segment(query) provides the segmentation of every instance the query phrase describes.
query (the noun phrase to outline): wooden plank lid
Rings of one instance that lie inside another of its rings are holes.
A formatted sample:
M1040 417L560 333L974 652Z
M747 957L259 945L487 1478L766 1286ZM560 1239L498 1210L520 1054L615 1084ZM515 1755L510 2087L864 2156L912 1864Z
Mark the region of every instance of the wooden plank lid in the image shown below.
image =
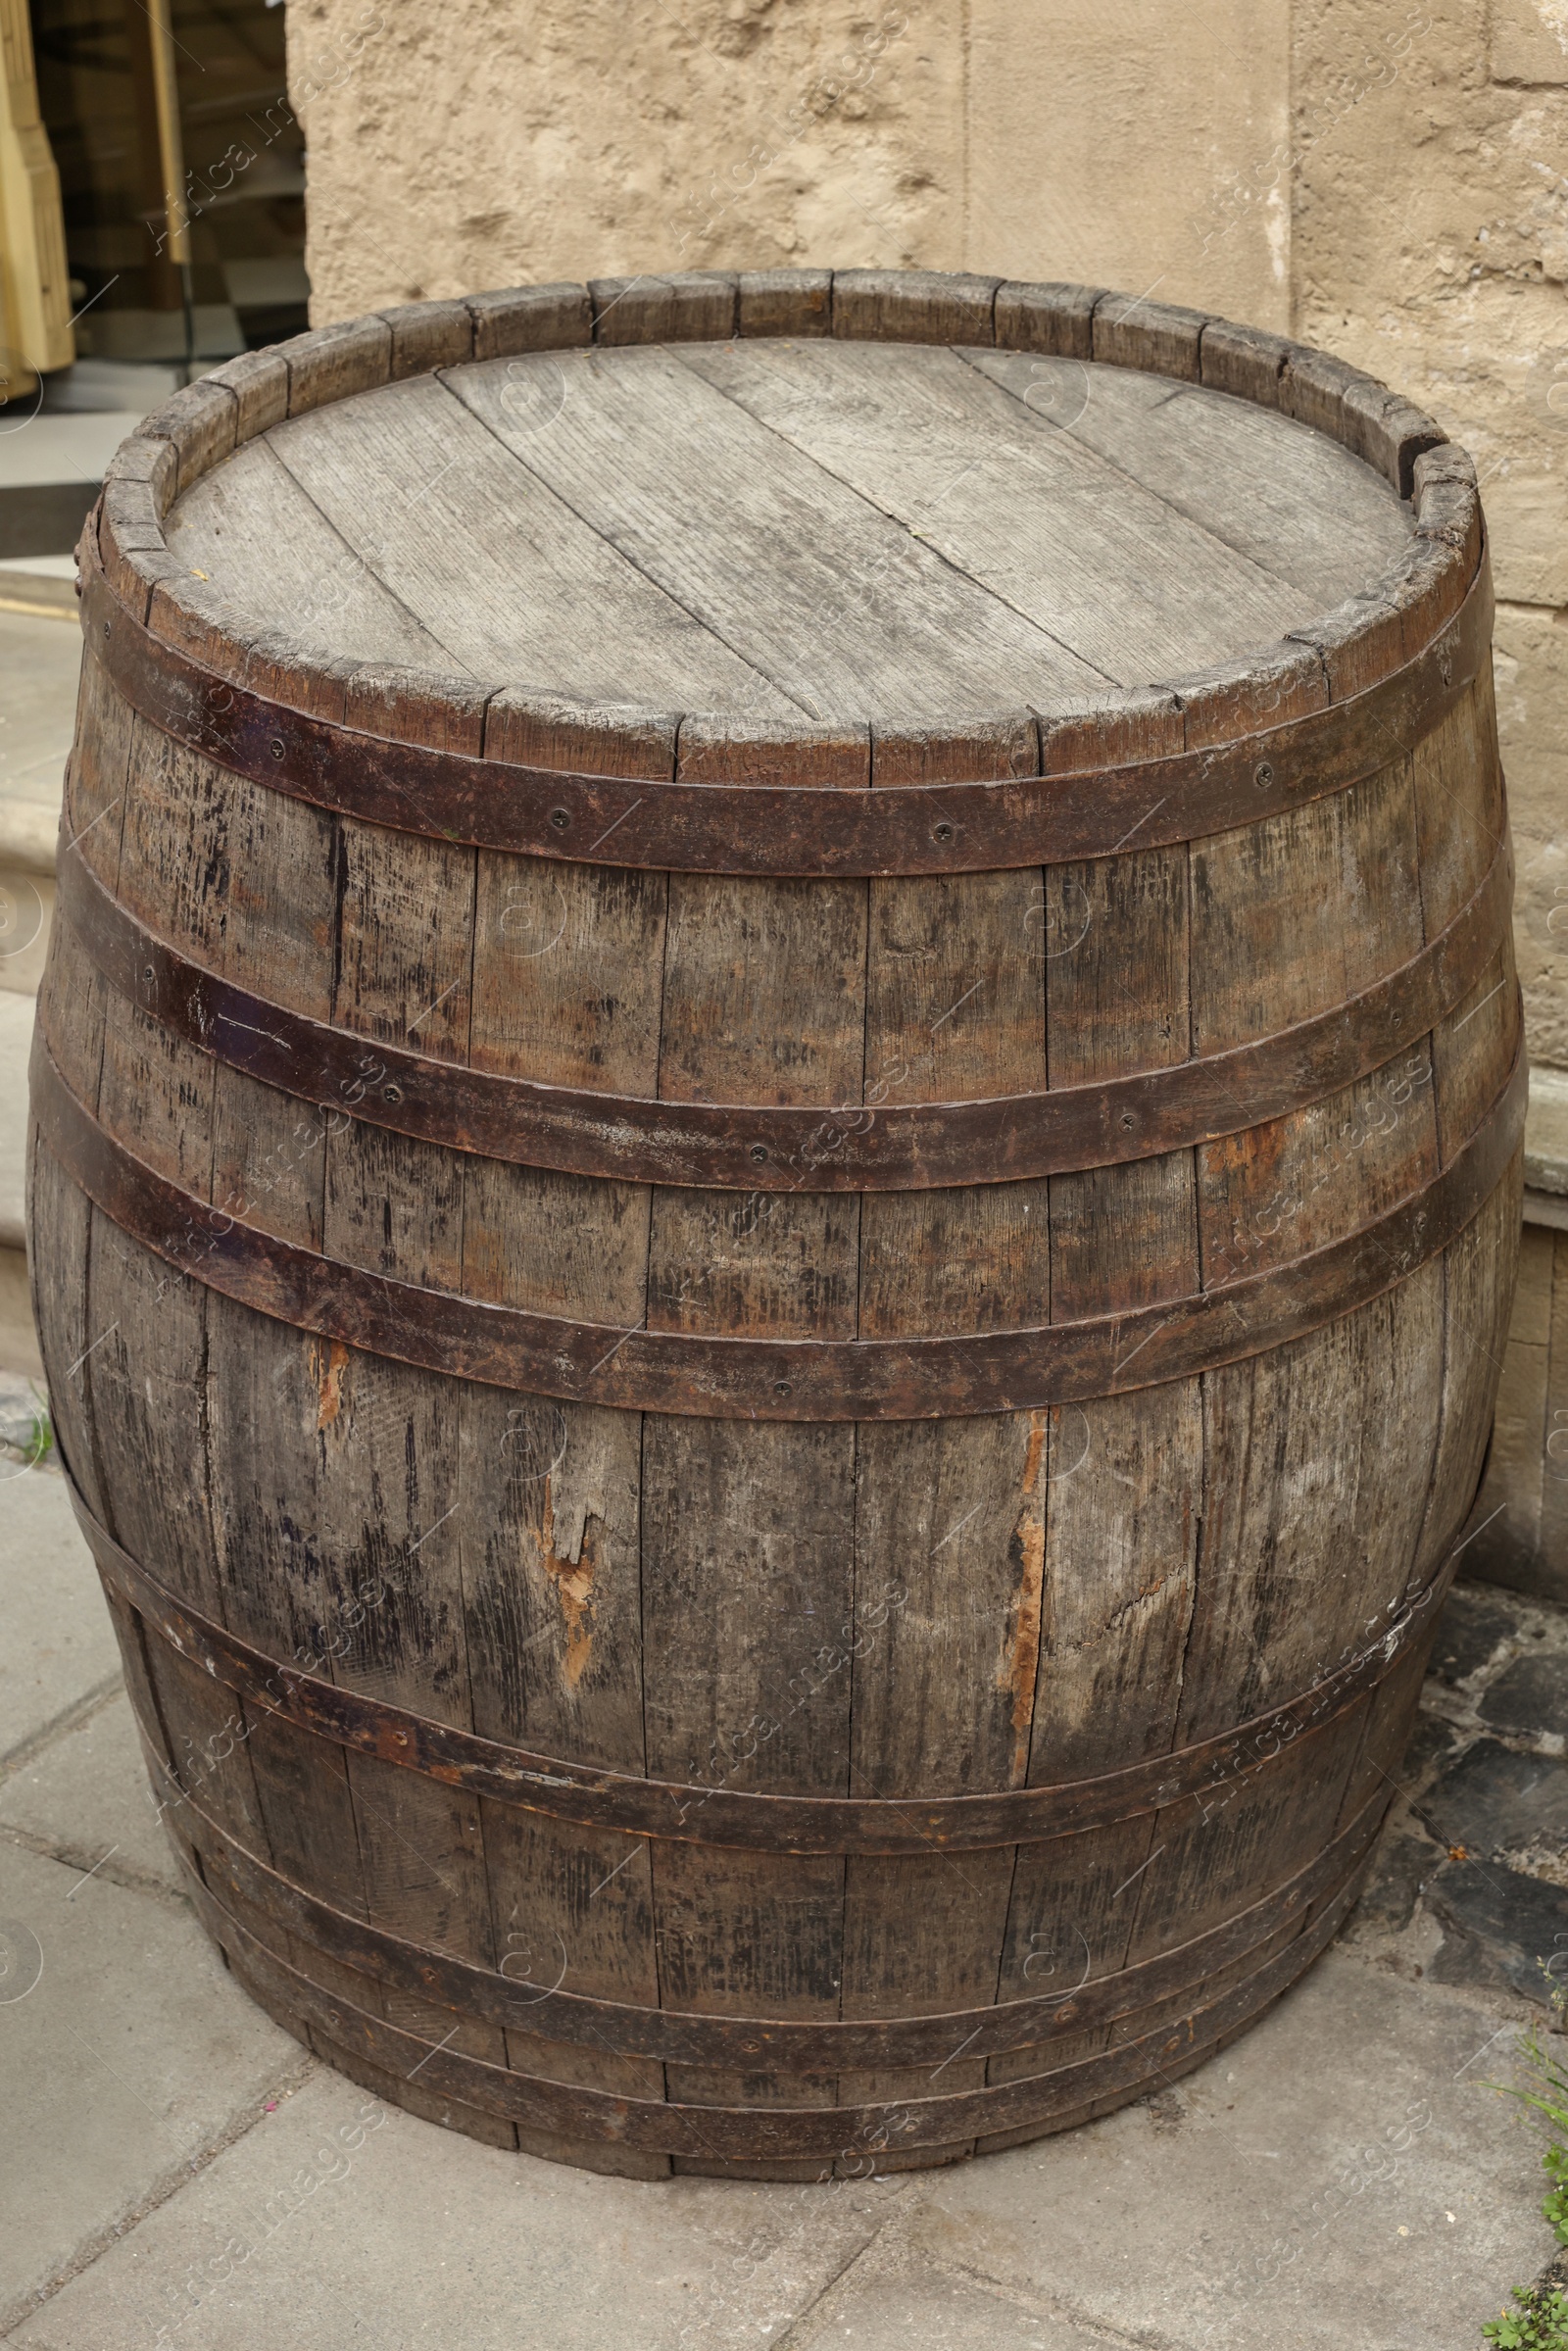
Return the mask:
M1088 290L911 271L683 276L528 289L397 310L244 357L178 395L122 448L107 478L99 543L109 589L158 645L295 711L341 712L345 673L377 671L376 738L439 747L480 739L488 759L599 775L830 790L1071 772L1247 738L1376 687L1451 621L1480 561L1480 527L1469 462L1402 399L1320 353L1183 311ZM870 846L772 870L911 870L906 844L901 865ZM598 811L566 808L570 841L503 837L497 845L583 856ZM657 839L625 862L715 863L711 850ZM1011 862L993 838L951 859L930 864ZM385 821L423 829L383 791ZM476 837L449 808L429 828Z

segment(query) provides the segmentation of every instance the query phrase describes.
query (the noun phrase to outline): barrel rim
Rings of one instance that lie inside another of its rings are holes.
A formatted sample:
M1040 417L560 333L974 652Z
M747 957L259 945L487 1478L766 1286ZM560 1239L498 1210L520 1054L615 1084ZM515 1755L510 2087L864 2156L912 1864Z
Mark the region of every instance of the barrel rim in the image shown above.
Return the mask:
M1152 752L1137 727L1124 727L1114 762L1081 765L1088 745L1066 724L1046 776L986 775L870 787L818 776L697 780L679 773L678 734L671 720L655 775L655 729L625 743L641 757L617 775L565 763L528 764L496 745L491 712L508 738L518 710L514 697L465 685L462 709L438 679L420 703L428 741L399 740L345 721L345 707L385 703L386 669L346 661L315 674L332 715L277 700L274 654L258 648L254 683L229 682L197 653L163 640L120 597L88 533L79 547L86 648L118 695L160 732L228 771L315 808L425 838L571 862L660 870L828 878L992 871L1110 857L1135 838L1141 850L1179 844L1265 820L1345 791L1412 750L1479 681L1490 652L1493 597L1484 536L1450 613L1435 634L1369 682L1353 646L1339 699L1299 692L1303 673L1288 661L1275 667L1273 692L1248 711L1261 729ZM549 760L587 754L553 720L550 743L528 742ZM961 765L977 739L946 738L946 763ZM844 739L820 729L799 763L829 734L839 762ZM1145 719L1157 694L1133 707Z
M837 339L984 343L1163 374L1251 401L1333 437L1415 507L1409 545L1354 596L1273 644L1185 678L1097 695L1039 715L1013 708L958 724L952 740L993 755L997 729L1036 726L1036 773L1051 772L1055 738L1073 739L1072 766L1087 766L1153 704L1204 747L1227 743L1257 727L1250 700L1272 681L1277 708L1281 661L1326 683L1330 702L1342 700L1348 666L1360 686L1386 676L1450 618L1479 562L1481 522L1474 465L1435 420L1375 378L1321 350L1208 315L1099 289L929 271L692 272L504 290L454 301L411 305L315 330L239 360L187 387L143 421L109 465L101 508L87 520L111 586L162 643L201 653L221 674L246 683L258 659L307 698L331 667L282 630L242 640L228 630L222 599L172 556L163 521L181 492L272 423L396 380L476 359L638 342L710 341L762 332L829 333ZM673 748L682 725L699 725L716 742L756 732L726 713L567 704L502 680L491 687L382 663L388 741L447 741L452 718L498 695L557 734L575 723L602 741L607 719L626 737L654 731ZM767 730L778 755L806 777L823 730L807 721ZM590 757L571 758L575 770L598 773Z

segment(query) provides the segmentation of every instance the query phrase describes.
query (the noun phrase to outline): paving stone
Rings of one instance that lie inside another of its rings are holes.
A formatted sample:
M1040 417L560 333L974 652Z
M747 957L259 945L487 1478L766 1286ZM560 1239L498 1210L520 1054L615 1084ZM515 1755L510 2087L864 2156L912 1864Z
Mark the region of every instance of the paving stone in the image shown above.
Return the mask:
M1458 1684L1489 1663L1503 1642L1517 1636L1518 1607L1486 1587L1458 1584L1451 1591L1441 1615L1431 1659L1431 1672L1449 1684Z
M121 1690L81 1726L62 1735L0 1783L0 1829L20 1830L48 1846L55 1855L83 1869L97 1865L117 1882L178 1892L181 1879L165 1832L156 1815L128 1697Z
M1398 1981L1348 1954L1331 1953L1254 2030L1160 2098L1038 2145L932 2176L897 2228L912 2253L1041 2301L1115 2341L1168 2343L1180 2351L1476 2351L1480 2327L1513 2283L1535 2277L1551 2254L1532 2143L1503 2102L1477 2085L1497 2069L1495 2010Z
M1439 1983L1510 1990L1545 2007L1568 1970L1568 1886L1494 1862L1449 1862L1438 1869L1424 1892L1427 1906L1445 1929L1445 1941L1430 1963L1429 1972ZM1555 1962L1550 1979L1544 1971Z
M1421 1809L1433 1833L1465 1855L1485 1857L1543 1848L1561 1849L1568 1840L1568 1760L1516 1751L1492 1739L1481 1739L1446 1767L1421 1800Z
M764 2351L852 2261L904 2192L900 2182L791 2187L690 2180L649 2183L611 2179L486 2148L379 2104L342 2078L322 2071L65 2287L7 2340L9 2351Z
M1568 1654L1554 1651L1536 1651L1524 1653L1507 1666L1481 1697L1478 1708L1481 1719L1493 1727L1513 1734L1568 1733Z
M0 1459L0 1761L119 1673L118 1648L93 1563L74 1522L62 1477L44 1467L7 1475L19 1465Z
M904 2261L892 2249L884 2259L878 2246L859 2259L788 2340L793 2351L1113 2351L1102 2331L1092 2332L1032 2301L1026 2305L965 2278L945 2274L923 2260Z
M1408 1821L1386 1828L1377 1844L1364 1888L1344 1930L1353 1936L1397 1935L1410 1923L1425 1886L1444 1858L1443 1849Z
M0 2238L0 2327L25 2317L35 2295L85 2247L155 2196L166 2192L301 2059L301 2050L235 1986L188 1909L122 1888L0 1843L0 2073L4 2080L8 2225Z

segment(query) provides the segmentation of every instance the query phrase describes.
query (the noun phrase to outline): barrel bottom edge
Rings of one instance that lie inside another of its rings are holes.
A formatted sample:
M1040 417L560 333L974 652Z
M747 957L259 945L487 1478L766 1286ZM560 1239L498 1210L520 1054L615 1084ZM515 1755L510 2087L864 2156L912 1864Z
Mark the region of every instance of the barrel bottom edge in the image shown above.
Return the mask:
M945 2168L973 2158L1024 2147L1112 2115L1192 2074L1249 2033L1308 1970L1325 1946L1302 1934L1300 1963L1285 1982L1272 1984L1255 2007L1209 2041L1181 2052L1137 2081L1067 2110L1004 2131L931 2146L878 2150L874 2164L849 2149L842 2158L758 2159L667 2155L543 2131L505 2121L391 2074L297 2015L247 1969L243 1955L218 1942L228 1968L249 1997L315 2056L383 2103L499 2149L603 2175L649 2180L684 2177L803 2184L889 2176L906 2171Z
M242 1957L223 1951L230 1972L251 1999L316 2057L384 2104L504 2151L530 2154L547 2161L612 2176L646 2180L669 2178L672 2167L670 2157L573 2139L517 2126L396 2077L339 2043L292 2012L247 1971Z

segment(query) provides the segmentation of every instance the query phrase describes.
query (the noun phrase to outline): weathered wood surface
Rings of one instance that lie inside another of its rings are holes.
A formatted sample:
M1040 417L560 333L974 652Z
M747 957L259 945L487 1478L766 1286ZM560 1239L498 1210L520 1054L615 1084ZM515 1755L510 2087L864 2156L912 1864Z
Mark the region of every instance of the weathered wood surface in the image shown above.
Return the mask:
M1409 520L1392 492L1350 455L1291 419L1196 386L1068 360L821 339L545 353L457 366L281 421L183 493L168 521L170 545L183 563L217 581L244 626L269 626L282 608L305 643L593 701L643 702L757 715L956 718L1015 701L1055 708L1083 689L1177 676L1278 638L1366 583L1407 541ZM340 608L360 571L384 636L348 626Z
M1208 747L1335 704L1439 630L1481 553L1458 453L1437 452L1432 502L1412 512L1351 448L1406 472L1416 428L1364 379L1314 374L1309 354L1089 291L859 273L655 280L420 306L240 364L126 459L101 527L111 576L169 642L283 705L404 741L611 776L848 787L1027 777ZM821 1106L823 1128L902 1102L975 1102L1183 1064L1334 1008L1434 940L1479 886L1505 828L1489 674L1356 788L1212 837L1017 872L775 881L511 857L331 814L227 772L136 718L88 661L66 818L94 876L188 959L352 1038L359 1075L334 1102L301 1101L163 1029L58 923L41 1018L74 1098L155 1172L341 1265L606 1329L814 1343L996 1332L1147 1310L1328 1248L1452 1166L1490 1112L1519 1041L1507 940L1443 1019L1358 1082L1194 1148L1034 1180L904 1192L686 1189L509 1164L355 1117L394 1044L447 1063L651 1101ZM442 1377L250 1311L203 1281L203 1241L144 1247L117 1229L37 1138L30 1150L36 1299L61 1446L92 1514L179 1599L279 1659L416 1716L575 1764L706 1789L888 1802L1052 1787L1169 1754L1317 1688L1440 1575L1480 1475L1518 1227L1511 1174L1455 1241L1351 1312L1237 1361L1085 1403L927 1421L770 1422L600 1407ZM1242 1740L1200 1792L1034 1844L844 1855L729 1846L595 1827L460 1788L303 1731L200 1674L117 1597L117 1624L166 1816L245 1981L291 2030L381 2094L492 2142L648 2177L678 2169L795 2178L932 2163L1066 2126L1147 2083L1125 2044L1215 1998L1235 2027L1301 1963L1359 1854L1414 1701L1423 1612L1396 1674L1274 1750ZM511 2005L465 2009L453 1977L374 1973L267 1909L268 1869L396 1949L476 1969ZM766 2026L856 2030L877 2019L883 2058L780 2059ZM1210 1971L1121 1980L1264 1905ZM932 2021L1024 2000L1032 2023L936 2045ZM575 2092L680 2110L679 2129L619 2133ZM799 2108L847 2113L830 2154L778 2152ZM568 2031L531 2021L557 1990L616 2007ZM641 2010L686 2019L678 2060L625 2023ZM1299 416L1342 393L1354 409L1335 443ZM1337 1878L1268 1910L1342 1837ZM215 1834L256 1864L235 1891ZM1409 577L1376 585L1419 529Z

